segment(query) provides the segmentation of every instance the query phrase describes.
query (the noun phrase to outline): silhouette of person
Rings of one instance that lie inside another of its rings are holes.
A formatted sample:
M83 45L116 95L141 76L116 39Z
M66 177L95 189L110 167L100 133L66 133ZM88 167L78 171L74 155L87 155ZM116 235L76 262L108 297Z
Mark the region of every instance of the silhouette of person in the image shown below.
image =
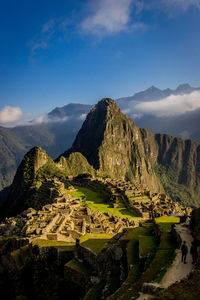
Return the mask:
M188 248L186 242L187 241L184 241L181 247L182 257L182 263L183 261L185 265L186 263L186 259L188 252Z
M193 241L191 245L190 252L191 256L192 254L192 260L193 258L192 264L195 264L197 260L198 256L197 244Z

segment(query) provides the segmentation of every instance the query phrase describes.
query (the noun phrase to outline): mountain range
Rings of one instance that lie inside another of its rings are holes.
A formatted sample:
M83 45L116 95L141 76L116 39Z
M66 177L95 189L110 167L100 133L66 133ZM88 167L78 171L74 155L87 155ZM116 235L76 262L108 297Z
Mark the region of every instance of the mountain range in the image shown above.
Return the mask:
M122 113L114 100L105 97L91 110L78 133L71 148L70 148L53 161L41 147L34 147L26 154L17 171L12 184L5 204L6 210L6 214L12 214L29 207L40 208L48 199L52 181L55 177L64 182L67 176L75 176L87 173L93 176L106 177L129 181L135 183L140 184L146 189L153 192L165 193L173 199L185 205L195 206L199 206L200 190L200 144L193 141L174 137L164 134L154 134L148 130L137 127L132 120Z
M6 188L10 185L12 181L17 168L25 153L34 146L38 145L45 149L50 156L54 159L67 148L71 146L74 139L92 105L76 104L71 103L60 108L58 107L51 111L47 116L48 122L37 124L33 122L28 125L9 128L0 127L0 154L1 158L0 173L0 189L4 190L1 195L4 199L4 194L7 190ZM158 117L147 114L144 114L138 118L134 119L135 124L140 127L149 129L155 133L167 133L176 136L180 136L185 138L189 138L198 142L200 141L199 127L200 119L200 109L195 110L178 116ZM152 87L142 92L136 94L130 97L121 98L116 101L119 106L131 119L135 116L130 108L132 103L139 102L159 101L161 99L174 95L189 95L196 91L200 91L200 88L194 88L187 84L182 84L174 90L169 89L161 90L155 87Z

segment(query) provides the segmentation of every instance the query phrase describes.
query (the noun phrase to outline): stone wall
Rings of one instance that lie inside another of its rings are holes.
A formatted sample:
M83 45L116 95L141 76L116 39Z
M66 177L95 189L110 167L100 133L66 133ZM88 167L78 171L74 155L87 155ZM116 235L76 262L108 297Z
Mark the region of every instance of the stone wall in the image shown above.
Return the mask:
M90 281L90 277L83 273L71 268L66 265L64 267L64 278L68 281L72 282L77 285L84 289L86 292L88 289L88 285ZM66 294L66 298L67 300L67 296Z
M73 258L74 258L74 250L59 250L58 248L57 253L57 257L58 263L59 265L63 265L65 264Z
M90 249L85 247L80 244L77 244L75 255L77 257L85 262L92 267L92 268L97 269L97 254L95 253Z

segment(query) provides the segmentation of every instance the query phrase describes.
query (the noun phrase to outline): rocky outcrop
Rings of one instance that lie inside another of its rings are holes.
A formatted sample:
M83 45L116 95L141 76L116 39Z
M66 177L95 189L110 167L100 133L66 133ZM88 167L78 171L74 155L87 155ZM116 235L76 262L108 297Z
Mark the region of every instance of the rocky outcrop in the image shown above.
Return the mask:
M200 197L200 145L192 141L187 141L167 135L155 134L146 129L141 129L136 126L133 121L121 112L113 99L104 98L90 111L71 148L60 156L55 162L47 156L46 152L39 147L35 147L26 154L16 173L12 186L5 205L4 215L12 214L18 212L31 206L40 209L44 205L48 203L47 200L53 198L48 194L49 190L50 182L56 177L64 181L68 175L76 176L85 173L104 178L118 179L138 185L142 185L142 190L151 194L166 194L173 200L180 202L185 205L189 205L198 206ZM138 209L135 204L136 214L141 215ZM142 213L148 213L144 208ZM139 201L137 206L140 207ZM167 197L163 201L167 201Z
M107 176L120 179L135 181L154 192L165 192L173 199L188 205L198 205L200 193L200 145L193 141L178 138L163 134L154 134L146 129L141 129L136 126L131 119L122 113L116 103L111 99L106 98L102 100L90 111L71 148L62 155L68 159L72 153L79 152L86 157L87 161L96 169L99 176Z
M36 146L29 151L24 157L17 171L12 184L10 191L6 200L5 205L3 211L3 215L7 216L12 214L16 212L20 212L24 208L29 208L26 205L26 201L30 192L30 188L34 180L38 170L47 163L50 159L44 150L40 146Z
M82 153L93 167L98 170L100 175L129 180L127 179L137 180L142 183L149 186L152 190L158 190L162 189L158 179L152 167L150 159L146 154L145 148L146 146L143 141L143 132L125 115L121 112L115 101L106 98L101 101L92 109L77 136L72 146L73 147L63 154L64 157L68 158L71 153L76 152ZM148 134L154 136L149 131Z

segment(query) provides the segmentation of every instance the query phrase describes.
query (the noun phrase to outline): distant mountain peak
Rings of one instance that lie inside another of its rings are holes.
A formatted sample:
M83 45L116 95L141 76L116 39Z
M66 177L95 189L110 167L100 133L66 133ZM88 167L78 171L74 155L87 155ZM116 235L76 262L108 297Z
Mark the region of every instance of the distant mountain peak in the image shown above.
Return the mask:
M98 102L94 108L94 109L103 108L103 107L107 108L108 106L111 107L116 107L114 108L119 109L115 101L116 100L114 100L110 98L104 98Z
M151 87L144 91L159 91L161 90L153 85Z
M191 88L191 85L187 83L182 83L184 84L180 84L177 88L177 89L182 88Z
M178 92L183 93L187 93L193 91L193 89L196 89L192 87L187 83L183 83L185 84L180 84L176 89L175 91Z

